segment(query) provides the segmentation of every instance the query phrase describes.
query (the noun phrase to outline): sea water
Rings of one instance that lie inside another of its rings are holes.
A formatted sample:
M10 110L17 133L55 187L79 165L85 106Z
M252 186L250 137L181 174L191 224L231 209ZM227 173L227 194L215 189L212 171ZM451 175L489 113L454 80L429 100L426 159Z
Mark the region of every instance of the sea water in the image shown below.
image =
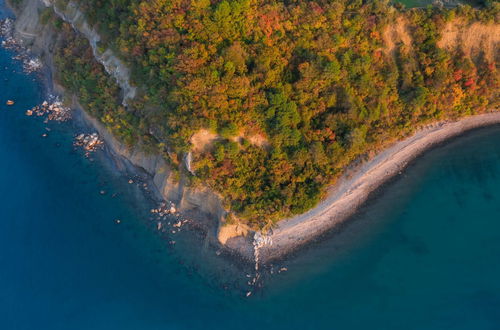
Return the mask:
M245 298L248 269L233 266L215 257L216 253L193 241L174 248L152 226L149 211L154 204L137 185L130 185L126 176L118 172L98 153L89 159L71 145L77 127L71 123L43 123L42 119L24 116L24 111L46 99L38 77L22 73L21 64L11 59L13 54L2 49L0 53L0 330L153 329L499 329L500 322L500 128L496 127L473 132L429 152L380 192L348 223L277 266L273 275L266 275L263 288ZM4 106L7 98L17 101L13 107ZM289 270L277 274L277 270L284 266Z

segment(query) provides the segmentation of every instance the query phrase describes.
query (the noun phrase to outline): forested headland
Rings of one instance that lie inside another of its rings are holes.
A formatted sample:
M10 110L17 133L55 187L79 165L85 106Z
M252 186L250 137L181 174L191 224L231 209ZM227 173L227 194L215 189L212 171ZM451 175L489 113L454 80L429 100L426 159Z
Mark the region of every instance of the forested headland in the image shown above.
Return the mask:
M348 166L370 157L389 144L413 132L422 125L498 109L498 30L500 5L497 1L482 3L476 8L471 7L407 9L384 1L341 0L337 1L197 0L78 0L88 19L103 36L100 47L111 47L132 68L134 84L140 89L139 95L125 107L120 104L119 88L94 60L87 41L83 38L69 37L71 28L48 9L41 17L69 36L58 51L59 80L81 98L82 104L128 145L139 144L150 152L160 153L194 185L207 185L223 197L233 216L256 227L270 224L279 219L303 212L313 207ZM184 167L183 160L188 152L192 153L191 175ZM57 0L56 6L63 8L67 1Z

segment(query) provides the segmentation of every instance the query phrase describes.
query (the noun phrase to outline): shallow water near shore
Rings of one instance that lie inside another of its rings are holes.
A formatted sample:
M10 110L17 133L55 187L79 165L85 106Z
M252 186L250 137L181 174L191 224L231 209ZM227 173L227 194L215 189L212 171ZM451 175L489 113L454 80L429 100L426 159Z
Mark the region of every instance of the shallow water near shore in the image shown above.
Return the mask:
M383 190L338 234L331 234L285 261L288 272L265 277L265 288L244 299L245 272L213 257L213 250L200 251L200 246L186 241L173 248L151 228L149 210L153 204L136 185L132 185L98 154L92 162L72 147L73 124L43 124L42 119L25 117L24 111L44 100L44 92L34 76L22 74L21 65L10 59L12 54L0 49L0 329L257 329L496 329L500 323L500 164L500 127L478 130L429 152ZM15 107L4 106L6 99L15 99ZM0 16L4 15L3 4L0 0Z

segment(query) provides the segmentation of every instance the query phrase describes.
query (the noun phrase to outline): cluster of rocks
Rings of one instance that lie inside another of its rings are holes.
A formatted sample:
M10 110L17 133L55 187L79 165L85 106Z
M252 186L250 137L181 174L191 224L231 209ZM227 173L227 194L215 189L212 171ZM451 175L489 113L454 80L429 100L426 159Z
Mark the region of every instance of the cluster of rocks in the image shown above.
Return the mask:
M262 233L259 231L254 234L253 242L255 267L255 274L251 280L246 283L250 286L257 287L261 276L259 271L260 259L260 249L265 246L273 244L271 236ZM253 294L251 290L246 293L246 298ZM249 274L247 277L251 277Z
M0 19L0 37L7 38L9 38L13 36L14 26L14 21L10 18Z
M74 147L82 147L85 151L85 155L87 158L90 154L90 153L95 151L103 147L104 143L100 138L98 134L94 133L90 134L81 134L75 137Z
M23 69L25 73L31 73L40 71L42 69L43 65L40 59L36 58L37 57L32 57L26 54L22 54L15 56L14 59L22 61L23 65Z
M4 39L1 43L2 47L3 47L10 50L20 51L24 49L23 48L19 42L14 38L14 21L9 18L5 18L7 19L0 20L0 37Z
M254 252L255 266L255 270L258 271L259 269L259 265L260 261L259 252L260 248L261 248L267 245L271 246L273 244L271 236L270 236L263 234L259 231L255 233L253 241Z
M187 219L181 219L180 215L176 208L174 203L167 201L169 202L162 202L159 207L151 210L151 213L156 216L152 219L156 221L156 226L157 230L163 232L167 232L171 234L176 234L181 232L182 227L191 221ZM168 242L172 245L177 244L173 239Z
M43 66L41 61L37 58L32 56L29 52L18 40L14 38L14 23L12 19L8 18L0 20L0 37L4 39L1 43L2 47L6 49L14 51L17 54L12 58L22 62L23 66L24 73L31 73L39 71Z
M67 107L63 106L62 102L56 98L51 102L45 101L40 105L36 106L31 109L26 111L26 116L36 116L40 117L46 115L47 115L47 121L56 121L63 122L71 119L71 109Z
M158 208L154 209L151 210L151 213L154 214L158 215L158 217L163 218L170 214L176 214L177 212L176 208L174 203L170 202L162 202L159 206Z

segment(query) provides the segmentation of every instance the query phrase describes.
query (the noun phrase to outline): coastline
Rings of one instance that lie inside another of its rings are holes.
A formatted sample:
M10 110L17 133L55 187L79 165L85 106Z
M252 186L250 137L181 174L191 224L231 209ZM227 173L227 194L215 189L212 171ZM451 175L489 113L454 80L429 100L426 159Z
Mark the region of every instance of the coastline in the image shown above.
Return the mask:
M438 123L434 124L391 146L366 163L359 166L352 175L345 174L336 185L330 188L326 199L322 200L316 207L305 213L288 219L281 220L271 234L272 245L266 245L260 248L260 254L261 262L265 264L285 257L294 251L299 249L329 231L333 230L349 220L369 199L371 195L392 179L396 178L411 162L417 161L419 156L440 144L447 142L475 129L496 125L500 124L500 112L473 115L452 122ZM243 254L248 253L248 242L239 238L229 242L229 246Z
M125 330L171 327L183 329L253 329L256 325L274 330L304 329L359 328L403 328L409 323L421 325L456 324L456 315L465 315L470 324L495 324L499 316L491 306L495 301L487 292L494 292L497 285L496 263L500 254L500 224L497 220L500 202L500 125L475 129L434 147L408 165L406 170L375 191L354 215L335 228L277 262L262 267L256 286L250 286L254 270L246 263L216 255L214 249L199 249L205 233L186 239L192 228L175 235L159 233L148 211L150 202L144 199L142 190L115 170L106 153L101 150L84 159L82 150L72 147L72 138L79 129L79 111L75 111L75 121L43 123L43 118L26 117L23 110L43 100L39 79L21 73L19 62L10 58L9 52L1 51L6 73L17 72L5 84L4 99L10 95L18 105L0 112L3 128L3 190L5 194L0 234L1 255L5 266L2 272L4 292L3 306L8 312L6 329L99 329L103 323ZM46 127L51 129L47 138L40 137ZM176 239L177 245L166 244L169 239Z
M426 151L439 144L447 141L473 129L500 124L500 111L463 118L454 122L438 123L419 131L410 137L396 143L383 151L371 160L361 165L340 179L338 183L329 189L327 197L314 208L303 214L279 221L271 236L273 244L259 248L261 264L282 258L328 231L336 228L347 220L369 199L370 195L391 179L397 176L408 164ZM229 254L241 260L241 256L245 261L253 262L254 258L253 235L241 236L229 239L227 245L221 245L217 240L217 232L222 221L224 210L210 191L206 190L197 191L185 186L180 182L173 182L170 177L170 172L164 160L159 155L147 155L136 148L128 149L112 136L106 128L95 119L89 116L74 97L73 106L79 119L86 125L98 131L107 143L106 152L114 163L116 169L123 172L136 171L147 176L158 197L174 201L179 207L183 215L196 219L204 229L210 242L222 248ZM43 45L47 48L40 51L49 57L44 60L47 67L43 77L50 92L54 90L59 94L65 94L63 88L51 79L54 71L48 45ZM54 34L48 33L40 39L54 38ZM202 210L202 205L207 210Z
M10 12L14 14L16 38L23 40L26 46L32 53L41 58L44 65L40 74L40 80L46 94L65 96L70 101L73 114L73 125L79 130L83 129L90 132L97 132L105 142L102 154L104 160L117 171L128 177L140 177L142 182L146 183L149 188L148 197L153 199L157 205L164 201L173 202L182 218L190 219L194 231L203 231L203 238L199 243L200 249L206 249L208 244L212 249L221 251L222 255L237 263L243 262L253 264L253 258L242 260L242 256L220 244L217 239L217 235L222 219L225 215L225 210L222 206L218 196L212 193L207 189L194 189L183 182L175 179L175 175L161 155L147 154L138 147L129 148L115 138L105 126L92 116L80 105L76 96L69 94L65 88L58 83L54 76L56 71L53 59L53 51L57 38L57 34L50 26L46 27L33 17L37 15L37 10L44 4L38 0L31 0L20 10L12 7L9 3L5 2Z

